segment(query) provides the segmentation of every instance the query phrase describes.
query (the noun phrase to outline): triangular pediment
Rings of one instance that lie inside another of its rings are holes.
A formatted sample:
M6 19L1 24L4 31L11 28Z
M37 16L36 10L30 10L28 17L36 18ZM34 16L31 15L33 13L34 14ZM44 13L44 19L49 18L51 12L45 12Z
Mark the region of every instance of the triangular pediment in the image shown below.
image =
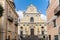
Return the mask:
M28 5L27 11L26 9L25 13L38 13L37 8L32 4L29 6Z

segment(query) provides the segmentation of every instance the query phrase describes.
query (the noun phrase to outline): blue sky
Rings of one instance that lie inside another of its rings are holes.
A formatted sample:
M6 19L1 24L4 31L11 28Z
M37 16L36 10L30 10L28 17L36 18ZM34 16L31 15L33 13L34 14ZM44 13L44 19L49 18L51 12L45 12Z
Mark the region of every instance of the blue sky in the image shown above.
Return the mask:
M36 8L42 12L42 13L46 15L46 11L48 4L48 0L17 0L13 1L15 2L17 12L19 10L25 11L23 10L27 10L26 9L30 4L34 4L32 5L36 6Z

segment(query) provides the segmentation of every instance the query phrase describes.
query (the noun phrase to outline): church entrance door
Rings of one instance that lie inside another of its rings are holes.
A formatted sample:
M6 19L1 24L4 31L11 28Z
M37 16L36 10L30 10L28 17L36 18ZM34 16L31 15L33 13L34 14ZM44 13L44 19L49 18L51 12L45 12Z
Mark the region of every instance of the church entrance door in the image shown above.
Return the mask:
M34 29L31 29L31 35L34 35Z

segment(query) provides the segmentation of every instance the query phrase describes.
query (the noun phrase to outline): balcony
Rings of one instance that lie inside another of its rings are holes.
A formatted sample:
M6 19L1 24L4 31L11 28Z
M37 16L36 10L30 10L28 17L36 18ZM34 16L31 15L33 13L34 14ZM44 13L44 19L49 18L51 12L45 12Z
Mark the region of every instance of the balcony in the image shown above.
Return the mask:
M18 26L18 20L15 20L15 26Z
M15 9L15 3L12 1L9 2L14 6Z
M58 16L56 17L60 16L60 3L59 6L53 11L55 12L55 16Z
M11 32L11 30L8 30L8 32Z
M13 19L10 15L7 17L10 22L13 22Z

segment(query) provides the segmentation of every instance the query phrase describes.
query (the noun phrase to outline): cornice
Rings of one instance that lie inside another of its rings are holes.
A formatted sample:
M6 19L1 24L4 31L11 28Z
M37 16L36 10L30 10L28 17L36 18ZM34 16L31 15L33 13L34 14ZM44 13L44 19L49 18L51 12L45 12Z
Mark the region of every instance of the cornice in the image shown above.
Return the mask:
M6 0L6 1L14 12L17 16L18 18L18 15L15 10L13 6L10 5L12 4L8 1L10 0Z
M35 13L26 13L24 10L23 14L41 14L41 12Z
M20 22L20 24L46 24L46 22Z

